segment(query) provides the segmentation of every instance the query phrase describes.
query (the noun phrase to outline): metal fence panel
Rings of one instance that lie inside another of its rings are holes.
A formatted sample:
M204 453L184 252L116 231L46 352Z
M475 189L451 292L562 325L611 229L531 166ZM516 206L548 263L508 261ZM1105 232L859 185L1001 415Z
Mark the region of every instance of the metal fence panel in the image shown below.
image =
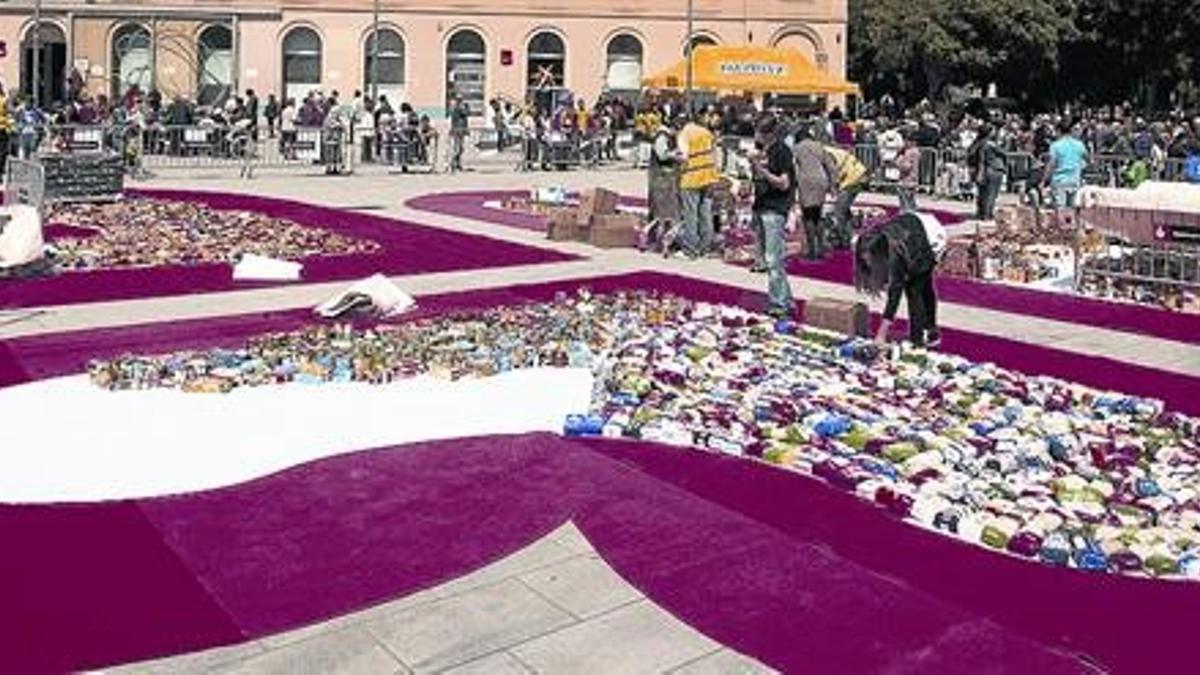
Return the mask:
M9 157L7 161L5 175L5 204L23 204L40 208L44 200L44 173L42 165L36 161Z

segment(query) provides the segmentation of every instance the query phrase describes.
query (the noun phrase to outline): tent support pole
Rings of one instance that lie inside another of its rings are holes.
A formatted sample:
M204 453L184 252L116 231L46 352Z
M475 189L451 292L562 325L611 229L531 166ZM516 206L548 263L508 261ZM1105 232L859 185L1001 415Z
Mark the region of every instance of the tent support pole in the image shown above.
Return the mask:
M694 115L693 92L693 51L694 47L693 32L693 0L688 0L687 4L686 25L687 23L686 50L686 105L689 116Z

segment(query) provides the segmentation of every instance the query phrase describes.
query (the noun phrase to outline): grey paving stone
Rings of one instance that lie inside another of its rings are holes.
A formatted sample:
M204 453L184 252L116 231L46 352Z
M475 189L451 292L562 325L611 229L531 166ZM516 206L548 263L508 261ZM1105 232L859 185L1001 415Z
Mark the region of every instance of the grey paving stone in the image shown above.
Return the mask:
M718 649L720 645L681 622L650 602L643 600L510 649L521 661L540 673L607 674L649 673L665 671L677 667Z
M436 601L441 597L437 588L417 592L408 596L308 626L262 638L260 641L266 649L270 649L299 642L322 634L336 632L352 626L380 619L401 611Z
M512 579L398 613L392 616L367 624L368 629L407 665L419 673L434 672L465 663L494 651L504 649L574 623L574 619L539 596L518 580Z
M641 593L620 576L600 557L594 555L572 559L522 575L520 579L548 600L579 618L587 618L607 611L641 598Z
M348 675L405 674L409 672L404 666L365 630L353 627L341 631L320 635L305 641L280 647L257 656L212 671L224 674L285 675Z
M565 525L530 545L476 571L437 587L434 591L439 597L448 597L490 585L542 568L555 564L579 555L554 539L563 536Z
M110 668L106 668L103 672L121 675L187 674L208 672L217 667L261 654L265 651L263 645L257 641L233 645Z
M532 672L513 656L506 652L498 652L444 671L439 675L530 675Z
M779 672L750 658L728 649L723 648L717 651L670 671L670 675L765 675Z

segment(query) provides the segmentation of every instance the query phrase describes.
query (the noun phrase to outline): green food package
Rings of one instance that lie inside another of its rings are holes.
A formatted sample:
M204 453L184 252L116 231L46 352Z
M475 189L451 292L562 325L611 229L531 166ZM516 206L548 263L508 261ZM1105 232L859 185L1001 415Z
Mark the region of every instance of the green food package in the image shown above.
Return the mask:
M915 444L908 442L902 442L889 445L884 448L881 453L884 458L894 463L899 464L918 454L919 450Z

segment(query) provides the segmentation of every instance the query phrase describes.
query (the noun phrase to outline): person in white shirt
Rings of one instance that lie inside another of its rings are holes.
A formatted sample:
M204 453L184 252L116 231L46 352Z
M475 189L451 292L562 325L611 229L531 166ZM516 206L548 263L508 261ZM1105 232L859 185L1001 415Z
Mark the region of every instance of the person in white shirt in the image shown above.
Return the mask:
M295 152L294 146L297 134L296 128L297 114L295 99L289 98L285 100L283 108L280 115L280 128L281 132L280 141L280 148L281 152L286 159L293 159Z
M904 148L904 140L898 128L887 124L878 137L878 143L881 161L884 168L884 178L888 181L899 181L899 169L897 163L900 154Z

